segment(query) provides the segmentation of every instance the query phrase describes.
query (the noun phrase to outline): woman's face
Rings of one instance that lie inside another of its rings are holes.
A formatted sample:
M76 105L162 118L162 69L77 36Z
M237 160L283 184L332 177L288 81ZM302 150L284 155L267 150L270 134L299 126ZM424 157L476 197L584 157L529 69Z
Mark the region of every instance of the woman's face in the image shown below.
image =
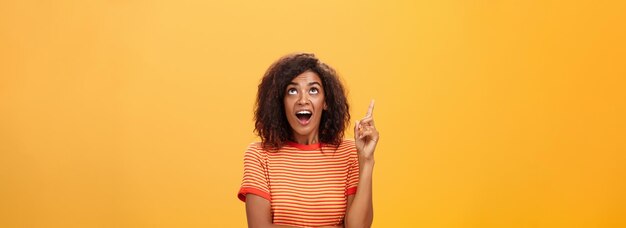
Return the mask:
M307 71L295 77L286 88L284 99L284 103L287 119L292 129L295 139L317 139L317 136L322 113L327 107L325 102L324 91L321 80L317 74L311 71Z

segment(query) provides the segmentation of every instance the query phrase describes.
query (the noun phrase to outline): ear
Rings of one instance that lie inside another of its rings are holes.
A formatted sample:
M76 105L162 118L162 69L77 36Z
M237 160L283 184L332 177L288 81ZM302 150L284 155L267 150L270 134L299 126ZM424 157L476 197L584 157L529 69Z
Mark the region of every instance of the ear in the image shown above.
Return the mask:
M324 101L324 105L323 110L328 110L328 108L326 102L327 101Z

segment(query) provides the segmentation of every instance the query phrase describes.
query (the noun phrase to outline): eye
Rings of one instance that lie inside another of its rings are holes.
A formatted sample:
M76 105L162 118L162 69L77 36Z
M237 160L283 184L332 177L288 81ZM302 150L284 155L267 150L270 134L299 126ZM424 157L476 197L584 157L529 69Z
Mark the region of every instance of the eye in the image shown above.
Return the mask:
M288 89L287 93L290 95L292 95L297 94L297 90L293 88L289 88L291 89Z
M310 94L318 94L319 92L320 91L316 88L311 88L310 90Z

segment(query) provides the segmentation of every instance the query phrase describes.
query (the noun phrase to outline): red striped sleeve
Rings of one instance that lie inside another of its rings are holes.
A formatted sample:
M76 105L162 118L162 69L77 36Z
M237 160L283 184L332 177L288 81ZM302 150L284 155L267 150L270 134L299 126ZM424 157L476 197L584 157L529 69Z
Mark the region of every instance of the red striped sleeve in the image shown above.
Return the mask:
M346 193L344 194L348 195L355 194L357 189L359 178L359 169L358 154L356 150L355 142L354 141L350 141L347 143L351 143L350 147L354 148L354 150L350 151L350 165L348 169L348 178L346 188Z
M267 173L266 154L262 153L265 152L260 148L258 143L254 143L249 145L244 155L244 172L242 184L237 197L244 202L247 194L254 194L271 201L271 199L268 182Z

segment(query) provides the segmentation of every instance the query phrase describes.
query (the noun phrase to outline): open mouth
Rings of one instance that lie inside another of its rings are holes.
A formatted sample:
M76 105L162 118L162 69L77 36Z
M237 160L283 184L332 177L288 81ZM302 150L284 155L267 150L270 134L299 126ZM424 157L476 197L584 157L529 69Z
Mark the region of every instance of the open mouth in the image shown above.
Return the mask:
M307 110L302 110L304 111L298 111L296 114L296 116L301 124L304 125L308 124L312 115L312 112Z

